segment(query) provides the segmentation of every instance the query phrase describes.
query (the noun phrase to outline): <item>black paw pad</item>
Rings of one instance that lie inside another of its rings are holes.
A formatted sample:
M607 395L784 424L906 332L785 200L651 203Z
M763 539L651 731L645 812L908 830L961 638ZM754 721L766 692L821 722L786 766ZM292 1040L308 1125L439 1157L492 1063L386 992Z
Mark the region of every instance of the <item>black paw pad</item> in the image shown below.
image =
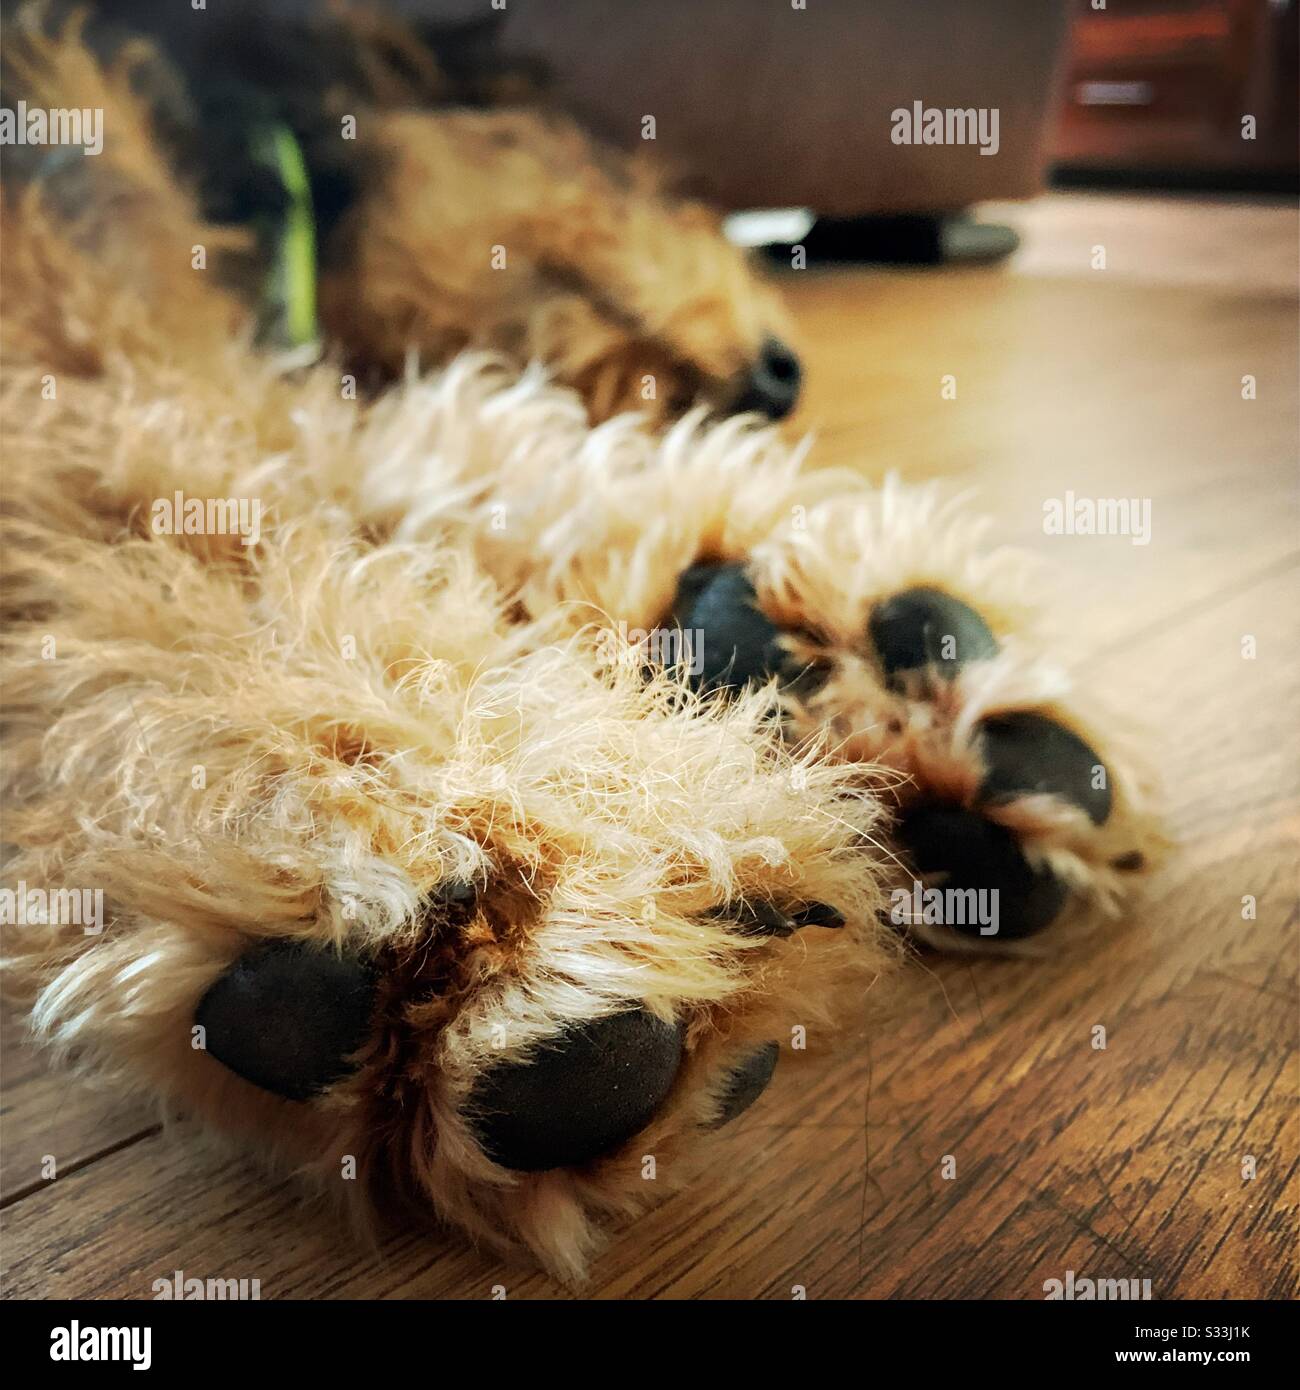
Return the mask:
M921 586L899 593L877 605L869 617L868 633L888 683L896 689L904 673L931 668L950 681L966 663L995 656L999 644L982 617L962 601L938 589Z
M195 1022L204 1029L206 1050L230 1070L257 1086L291 1100L306 1100L350 1071L347 1058L364 1043L371 1019L375 983L372 969L354 956L342 956L297 942L278 942L251 950L237 960L207 991L196 1009Z
M779 1045L771 1042L760 1046L745 1056L730 1072L719 1095L719 1115L710 1128L721 1128L746 1111L765 1090L772 1076L779 1057Z
M1068 898L1068 887L1050 872L1030 866L1011 831L960 807L932 806L915 809L900 821L899 838L916 873L936 876L940 897L927 900L923 890L918 890L926 921L935 921L928 913L933 905L940 923L964 935L990 940L1023 938L1041 931L1057 916Z
M688 569L680 577L673 615L691 641L692 683L701 692L760 684L783 671L787 658L778 641L780 630L758 609L755 591L741 564L699 564Z
M1112 796L1108 773L1094 749L1076 734L1047 717L1031 712L1017 712L985 719L980 723L979 748L986 770L980 794L985 801L1008 800L1027 793L1051 793L1081 808L1097 826L1105 822L1111 812Z
M684 1028L665 1023L644 1009L636 1009L575 1027L536 1049L528 1061L494 1066L475 1086L469 1104L477 1136L485 1152L499 1165L517 1171L539 1171L585 1164L620 1145L647 1126L669 1093L682 1060Z

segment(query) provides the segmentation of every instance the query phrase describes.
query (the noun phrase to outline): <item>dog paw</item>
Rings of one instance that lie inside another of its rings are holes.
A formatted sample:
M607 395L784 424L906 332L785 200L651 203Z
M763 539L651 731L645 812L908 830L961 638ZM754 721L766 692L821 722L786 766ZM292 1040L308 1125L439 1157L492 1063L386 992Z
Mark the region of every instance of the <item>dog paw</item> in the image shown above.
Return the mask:
M708 1005L682 1003L667 1020L643 1003L613 1007L593 1018L567 1019L557 1002L550 1027L522 1029L496 1006L472 999L473 956L498 932L503 901L515 912L523 895L516 889L491 888L449 909L446 894L433 894L427 920L432 936L413 951L350 946L340 950L280 938L248 947L205 989L193 1016L205 1053L237 1077L283 1100L307 1103L349 1086L352 1078L382 1065L420 1045L427 1026L437 1019L438 1031L461 1029L493 1033L490 1039L465 1040L469 1063L457 1088L463 1133L489 1162L513 1173L537 1173L591 1166L646 1130L667 1107L689 1058L692 1072L686 1109L702 1129L719 1129L747 1110L768 1086L780 1051L773 1041L733 1047ZM695 936L698 949L739 971L779 978L781 955L791 965L807 945L790 950L782 943L805 927L844 928L844 915L825 904L742 901L718 904L678 924ZM491 1022L485 1031L470 1020L477 1011ZM589 951L593 967L602 959L598 945Z
M755 705L704 718L661 701L658 715L641 710L641 686L628 682L630 709L603 753L562 772L548 762L535 788L515 782L544 813L560 776L573 777L571 799L538 836L532 859L521 863L522 831L503 822L514 811L488 786L454 814L456 851L480 864L476 874L423 884L401 921L379 930L326 888L309 931L226 932L201 968L203 982L187 1015L186 1099L196 1100L217 1127L245 1115L269 1146L313 1155L302 1168L329 1183L341 1162L354 1161L362 1207L443 1216L487 1240L529 1246L556 1274L576 1278L587 1256L594 1221L650 1199L640 1167L653 1155L663 1190L689 1178L717 1132L760 1101L793 1025L833 1019L897 953L897 942L879 927L879 859L873 836L881 808L837 765L809 763L807 785ZM633 755L622 814L610 805L618 756ZM591 791L592 768L602 768L605 782Z
M769 545L750 559L697 563L682 574L672 618L684 630L692 681L701 692L726 692L775 681L780 691L787 731L792 740L823 735L838 757L887 768L894 807L893 846L902 869L892 893L891 922L916 936L949 947L1019 942L1061 922L1116 909L1134 872L1145 867L1156 839L1126 760L1101 752L1102 740L1064 705L1071 686L1059 668L1021 636L1015 604L980 605L968 592L980 585L934 574L892 587L879 564L871 576L807 537L801 545Z

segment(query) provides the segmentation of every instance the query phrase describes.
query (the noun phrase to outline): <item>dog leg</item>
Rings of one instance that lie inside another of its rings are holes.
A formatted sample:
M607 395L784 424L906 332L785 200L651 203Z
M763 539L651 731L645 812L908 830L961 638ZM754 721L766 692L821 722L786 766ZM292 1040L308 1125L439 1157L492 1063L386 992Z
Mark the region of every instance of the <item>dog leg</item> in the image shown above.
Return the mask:
M507 620L493 582L440 529L409 544L363 518L356 490L388 477L400 519L430 456L416 429L429 402L417 385L368 410L336 401L227 344L229 397L158 354L68 373L42 398L38 354L8 372L0 419L5 451L6 836L16 848L5 875L24 887L23 912L5 925L5 983L53 1056L187 1115L358 1209L444 1219L505 1248L524 1246L564 1278L581 1275L601 1216L631 1211L686 1178L711 1131L753 1103L795 1028L828 1033L895 955L879 924L877 805L852 768L783 749L762 696L704 709L682 684L598 657L557 611L534 623ZM230 488L268 501L256 535L154 524L154 502ZM437 417L446 452L481 447L526 400L499 390L485 398L481 433L456 407ZM72 916L61 908L89 892L102 909Z
M364 125L366 172L325 258L321 300L325 326L350 358L397 375L413 348L426 363L444 361L466 347L504 352L520 363L537 359L582 394L595 420L632 408L656 419L679 413L700 396L724 409L755 409L779 418L793 408L799 391L799 362L782 341L790 335L784 311L741 252L725 241L716 214L670 196L640 163L598 147L568 120L527 110L374 113Z
M908 488L893 480L878 492L841 473L808 471L773 435L736 421L705 429L688 420L657 442L629 421L571 442L569 467L534 468L522 447L503 470L499 514L511 515L511 492L528 500L495 535L485 509L482 553L500 576L514 576L530 612L561 608L572 620L642 639L647 655L688 660L698 689L720 693L773 681L780 687L788 738L826 737L835 757L893 773L887 793L895 808L899 924L952 947L1016 944L1053 925L1113 915L1162 843L1150 813L1151 780L1115 718L1093 713L1086 682L1057 659L1030 600L1032 573L1023 557L986 546L987 524L929 488Z

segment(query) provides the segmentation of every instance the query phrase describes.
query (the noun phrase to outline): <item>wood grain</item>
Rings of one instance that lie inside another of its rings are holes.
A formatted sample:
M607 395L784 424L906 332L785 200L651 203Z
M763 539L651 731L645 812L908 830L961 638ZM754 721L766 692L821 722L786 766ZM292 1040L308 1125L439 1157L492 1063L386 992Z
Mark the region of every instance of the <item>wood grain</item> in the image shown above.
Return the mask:
M26 1045L23 1028L8 1005L0 1005L0 1056L4 1060L0 1080L0 1207L31 1193L50 1180L50 1172L65 1175L107 1153L134 1142L143 1133L155 1130L141 1106L125 1105L114 1095L69 1082L66 1077L51 1073L42 1057Z
M1086 670L1155 740L1176 851L1124 926L1034 962L924 957L835 1045L815 1037L806 1057L786 1056L766 1097L718 1140L708 1177L616 1233L584 1293L593 1297L789 1298L798 1284L812 1297L1040 1298L1050 1277L1150 1278L1155 1298L1296 1296L1298 1171L1296 938L1300 783L1295 714L1299 688L1295 304L1274 258L1252 278L1247 245L1233 285L1099 276L1060 253L1050 274L979 271L877 274L849 271L786 277L808 344L809 399L798 423L819 428L818 460L977 483L1008 536L1041 552L1057 572L1047 596L1063 617L1062 658ZM547 1278L472 1250L460 1237L395 1236L381 1251L362 1250L330 1220L240 1162L222 1161L145 1126L137 1115L51 1079L5 1036L3 1272L5 1296L148 1297L152 1281L173 1272L260 1279L263 1297L485 1298L501 1283L511 1298L570 1296ZM1043 535L1041 503L1063 493L1151 498L1152 542ZM1153 222L1095 198L1096 237L1119 247ZM1258 209L1259 247L1295 246L1276 221L1290 212ZM59 1155L61 1176L49 1183L31 1176L43 1152ZM958 400L940 401L939 377L957 376ZM1258 400L1241 400L1241 376L1257 377Z

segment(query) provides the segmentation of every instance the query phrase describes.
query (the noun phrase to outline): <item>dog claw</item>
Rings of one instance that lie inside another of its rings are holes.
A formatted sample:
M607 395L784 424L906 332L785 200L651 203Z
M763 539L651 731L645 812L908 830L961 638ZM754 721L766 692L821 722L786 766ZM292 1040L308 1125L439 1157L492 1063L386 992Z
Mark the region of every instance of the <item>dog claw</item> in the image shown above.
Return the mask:
M730 1072L719 1098L720 1107L718 1116L709 1127L715 1129L722 1128L747 1110L759 1097L769 1084L779 1057L779 1045L773 1041L755 1048Z
M839 928L844 926L845 918L837 909L821 903L810 903L788 913L768 902L745 902L735 907L713 909L713 915L735 923L745 935L788 937L801 928L809 926Z
M796 927L817 926L834 929L842 928L845 924L845 918L839 910L823 903L813 903L800 908L790 916Z

